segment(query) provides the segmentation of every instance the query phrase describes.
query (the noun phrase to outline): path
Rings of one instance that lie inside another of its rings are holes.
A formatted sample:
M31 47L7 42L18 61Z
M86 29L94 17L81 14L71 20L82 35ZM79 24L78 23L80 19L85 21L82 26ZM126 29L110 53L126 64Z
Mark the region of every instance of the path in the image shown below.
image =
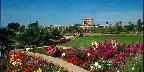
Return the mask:
M57 45L56 47L64 49L73 48L71 47L59 46Z

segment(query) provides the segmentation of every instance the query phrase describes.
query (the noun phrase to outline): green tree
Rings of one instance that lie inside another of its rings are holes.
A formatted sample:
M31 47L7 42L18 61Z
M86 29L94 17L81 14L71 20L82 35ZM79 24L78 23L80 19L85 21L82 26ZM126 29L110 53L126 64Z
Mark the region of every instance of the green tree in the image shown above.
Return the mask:
M58 36L58 37L62 37L61 33L58 29L54 29L51 33L52 33L53 37Z
M143 30L142 23L140 19L138 19L137 24L137 31L140 32Z
M26 31L22 34L22 38L23 36L25 40L23 40L27 42L23 42L29 45L39 45L39 44L41 40L40 41L41 37L40 39L41 35L40 37L41 33L41 30L38 24L38 21L37 21L33 23L28 25Z
M0 42L2 42L2 45L7 47L11 47L12 40L11 42L10 38L14 35L14 32L9 30L10 29L4 28L0 28Z
M80 32L79 26L80 28L80 24L75 24L73 27L73 32Z
M116 28L116 33L118 33L118 34L122 32L123 30L122 26L121 25L122 22L120 20L119 24L118 22L115 24Z
M22 32L24 32L25 28L25 25L23 25L19 27L19 31Z
M135 32L135 25L133 23L129 23L128 28L127 30L131 32Z
M20 25L18 22L13 23L15 22L10 22L12 23L8 23L7 27L9 27L7 28L13 31L17 31L19 29Z
M73 33L73 26L69 26L68 32L71 33Z
M111 35L113 32L112 24L111 23L108 29L108 30L110 33Z
M120 26L122 23L122 21L119 21Z
M108 20L106 23L107 24L109 24Z

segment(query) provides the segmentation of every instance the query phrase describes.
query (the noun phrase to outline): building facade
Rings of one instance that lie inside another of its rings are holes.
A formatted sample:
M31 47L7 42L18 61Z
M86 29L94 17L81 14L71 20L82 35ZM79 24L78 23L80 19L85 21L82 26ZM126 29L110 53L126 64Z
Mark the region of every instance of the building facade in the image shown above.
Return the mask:
M84 18L83 20L82 18L81 26L80 27L84 29L88 29L92 27L94 27L94 19L92 18Z

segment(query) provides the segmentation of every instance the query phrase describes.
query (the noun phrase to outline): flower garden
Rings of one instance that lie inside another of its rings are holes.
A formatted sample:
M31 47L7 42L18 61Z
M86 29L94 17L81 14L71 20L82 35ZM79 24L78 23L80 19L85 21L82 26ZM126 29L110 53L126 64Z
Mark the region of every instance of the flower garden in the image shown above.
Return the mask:
M125 44L115 41L108 41L104 42L98 42L93 45L92 45L88 48L81 49L75 48L69 48L67 49L59 48L55 46L48 46L47 48L35 49L29 51L42 53L44 54L58 58L62 59L67 62L80 67L88 71L93 72L118 72L116 71L124 72L128 71L129 72L137 72L142 71L142 54L144 50L143 44L141 43L137 43Z
M1 67L0 72L50 72L48 71L52 72L56 72L58 71L62 72L66 72L68 71L63 68L59 66L52 64L54 63L49 63L45 60L40 57L35 57L27 55L23 52L13 52L15 53L10 53L8 57L7 58L3 58L6 60L1 60Z
M115 40L110 40L112 41L96 42L94 43L87 48L69 48L65 49L51 45L45 48L37 48L29 49L28 52L30 51L30 52L42 54L56 58L61 59L66 62L82 68L90 72L142 72L142 55L144 50L144 46L143 43L135 43L127 44L119 42ZM50 72L67 72L68 70L64 68L62 67L64 66L59 66L52 63L46 61L46 59L40 57L36 57L27 55L26 54L27 51L23 52L17 52L16 48L12 53L9 47L4 54L4 55L0 56L3 58L0 60L1 62L1 68L0 70L3 72L3 71L10 72L14 71L17 72Z

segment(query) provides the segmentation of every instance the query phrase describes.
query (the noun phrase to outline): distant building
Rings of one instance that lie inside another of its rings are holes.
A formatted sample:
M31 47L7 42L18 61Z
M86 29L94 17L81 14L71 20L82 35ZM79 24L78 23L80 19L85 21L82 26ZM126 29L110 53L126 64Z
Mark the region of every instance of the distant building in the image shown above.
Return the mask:
M88 29L92 27L94 27L94 19L92 18L86 18L82 19L82 20L80 28L81 27L84 29Z
M77 27L79 27L86 30L91 30L89 29L96 27L94 28L101 27L99 28L104 28L113 27L111 28L116 27L116 24L97 24L97 25L93 22L95 22L93 18L84 18L82 19L80 24L78 23L76 23L80 25ZM62 29L63 30L68 29L74 26L75 25L50 25L49 28L52 29ZM124 24L120 25L125 28L127 28L128 25Z
M74 26L72 25L50 25L50 28L53 29L61 29L61 28L65 29L69 29L70 26Z

